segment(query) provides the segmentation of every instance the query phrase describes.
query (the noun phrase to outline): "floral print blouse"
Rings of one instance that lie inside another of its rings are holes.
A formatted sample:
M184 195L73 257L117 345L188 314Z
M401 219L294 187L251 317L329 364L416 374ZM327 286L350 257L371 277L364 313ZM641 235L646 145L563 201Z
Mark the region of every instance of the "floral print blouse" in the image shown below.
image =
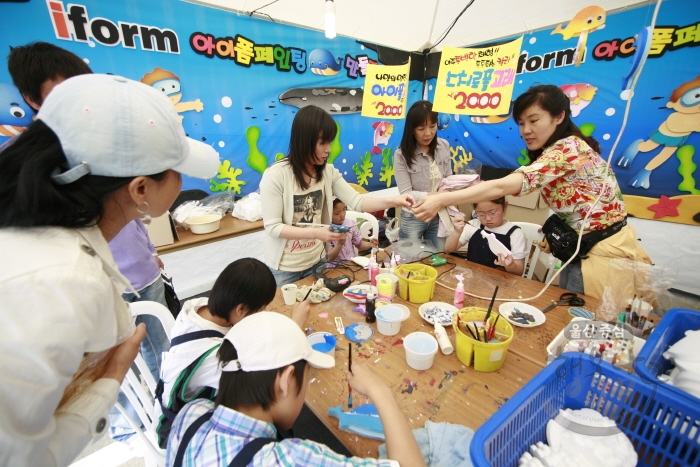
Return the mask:
M526 195L540 189L543 198L550 208L567 224L576 230L580 229L582 221L589 211L593 211L584 230L602 230L615 223L622 221L627 215L623 199L614 173L604 160L583 140L574 135L560 140L545 148L540 156L530 165L521 167L513 172L524 174L522 189L519 196ZM604 186L607 178L608 184L598 203L593 204Z

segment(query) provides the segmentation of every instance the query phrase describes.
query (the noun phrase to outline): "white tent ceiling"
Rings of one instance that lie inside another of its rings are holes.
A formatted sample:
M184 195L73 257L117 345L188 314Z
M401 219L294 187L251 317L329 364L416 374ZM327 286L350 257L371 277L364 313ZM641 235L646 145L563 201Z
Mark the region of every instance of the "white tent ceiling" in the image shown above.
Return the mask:
M434 45L470 0L335 0L337 21L337 34L406 51L420 51ZM647 0L474 0L473 4L467 9L444 40L433 50L440 50L443 45L458 47L487 42L568 22L581 9L590 5L599 5L609 13L631 8L651 1ZM256 17L323 31L324 27L324 0L191 0L195 2L248 15L254 11Z

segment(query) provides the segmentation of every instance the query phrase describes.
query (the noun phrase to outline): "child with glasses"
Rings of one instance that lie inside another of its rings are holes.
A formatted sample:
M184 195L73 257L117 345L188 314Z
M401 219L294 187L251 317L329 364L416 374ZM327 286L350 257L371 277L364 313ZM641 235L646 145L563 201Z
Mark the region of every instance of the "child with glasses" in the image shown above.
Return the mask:
M474 204L476 218L467 223L463 217L453 217L454 230L445 242L445 251L450 253L467 244L467 260L491 267L503 269L511 274L522 275L529 250L524 233L520 228L503 218L508 207L504 196L491 201L480 202ZM494 233L497 239L511 251L512 255L495 254L490 250L487 240L481 234L481 229L488 233Z

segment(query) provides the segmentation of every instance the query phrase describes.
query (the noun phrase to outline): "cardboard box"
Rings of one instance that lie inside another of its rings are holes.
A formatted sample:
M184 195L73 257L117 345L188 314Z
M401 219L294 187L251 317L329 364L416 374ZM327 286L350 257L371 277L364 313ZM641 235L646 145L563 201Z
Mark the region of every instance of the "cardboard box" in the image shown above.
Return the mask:
M549 254L542 252L541 251L535 268L533 278L542 282L544 282L547 277L547 273L551 266L555 265L558 261L556 258ZM553 281L551 285L558 286L559 284L559 276Z
M516 197L514 196L507 196L508 207L506 215L507 220L513 222L528 222L542 225L550 215L550 210L546 203L542 200L539 191L525 196Z
M157 218L153 218L150 224L146 226L151 241L154 246L157 247L174 243L178 238L174 222L171 217L169 212L166 212L165 214Z

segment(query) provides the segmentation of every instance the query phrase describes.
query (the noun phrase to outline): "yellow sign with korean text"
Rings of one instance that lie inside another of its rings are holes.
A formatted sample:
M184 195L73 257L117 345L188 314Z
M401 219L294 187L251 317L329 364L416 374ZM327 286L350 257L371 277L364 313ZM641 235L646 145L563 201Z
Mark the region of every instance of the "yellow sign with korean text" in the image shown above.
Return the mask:
M408 63L404 65L392 66L387 66L372 64L367 65L365 80L361 116L386 119L401 119L405 117L408 91L410 63L410 57Z
M486 116L508 114L511 101L518 60L522 43L522 37L511 42L495 46L479 48L463 48L443 47L435 92L433 110L445 113Z

